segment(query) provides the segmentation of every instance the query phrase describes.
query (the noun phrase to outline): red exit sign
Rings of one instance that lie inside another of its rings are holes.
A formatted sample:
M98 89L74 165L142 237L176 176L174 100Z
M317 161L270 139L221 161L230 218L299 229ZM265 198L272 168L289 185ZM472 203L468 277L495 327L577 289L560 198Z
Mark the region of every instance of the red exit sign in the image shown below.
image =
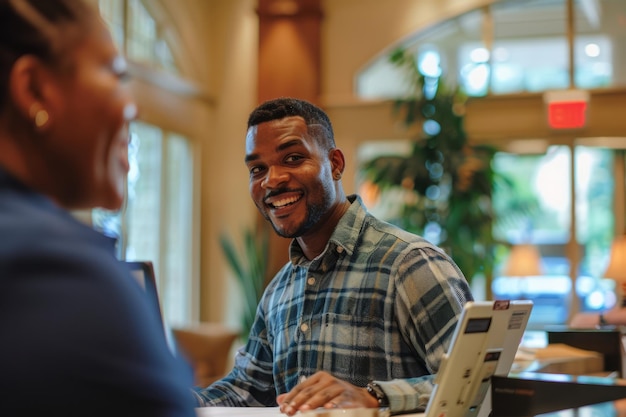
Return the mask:
M582 90L561 90L557 91L549 91L544 94L544 100L547 106L548 125L553 129L579 129L584 127L586 123L586 115L589 98L589 92Z

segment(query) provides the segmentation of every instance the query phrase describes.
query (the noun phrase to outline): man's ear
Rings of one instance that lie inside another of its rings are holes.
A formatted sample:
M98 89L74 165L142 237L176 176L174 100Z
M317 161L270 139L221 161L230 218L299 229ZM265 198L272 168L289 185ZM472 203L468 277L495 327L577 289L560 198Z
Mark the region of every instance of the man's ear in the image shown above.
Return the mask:
M9 75L9 99L14 105L18 113L22 116L37 128L41 129L45 128L49 121L49 104L47 98L48 83L51 81L48 73L40 60L35 57L28 55L24 55L16 60Z
M329 159L330 159L333 176L337 176L341 177L345 168L345 158L342 151L338 148L334 148L330 150Z

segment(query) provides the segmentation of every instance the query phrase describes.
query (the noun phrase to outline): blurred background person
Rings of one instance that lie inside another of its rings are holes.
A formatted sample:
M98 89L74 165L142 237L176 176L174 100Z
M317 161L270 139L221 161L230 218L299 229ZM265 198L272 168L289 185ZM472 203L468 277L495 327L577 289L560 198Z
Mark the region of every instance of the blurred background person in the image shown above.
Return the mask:
M619 306L607 311L601 312L582 312L575 314L570 322L570 327L577 328L598 328L608 326L621 326L626 325L626 308Z

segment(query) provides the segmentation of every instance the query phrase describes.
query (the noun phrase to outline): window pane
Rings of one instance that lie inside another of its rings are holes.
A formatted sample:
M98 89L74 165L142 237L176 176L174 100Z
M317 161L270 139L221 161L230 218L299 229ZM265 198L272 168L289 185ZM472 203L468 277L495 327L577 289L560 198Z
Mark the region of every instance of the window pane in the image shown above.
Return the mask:
M114 41L119 48L122 48L124 43L124 8L125 0L99 0L99 7L102 17L109 27L113 37Z
M128 187L126 246L126 259L131 260L148 260L154 263L156 276L160 278L160 236L159 231L161 227L161 186L162 164L161 158L162 136L160 129L154 126L139 122L134 122L131 127L133 138L134 154L136 158L129 174Z
M132 140L129 149L130 170L128 175L126 208L121 212L111 212L103 210L94 210L92 215L94 227L107 235L118 238L118 257L127 260L147 260L153 262L157 279L161 304L166 322L171 325L182 324L193 319L192 303L193 273L193 238L192 234L193 198L193 157L189 141L180 135L170 134L165 137L158 127L139 122L132 122L131 129Z
M575 28L576 32L575 49L575 83L578 88L591 88L626 85L626 74L620 70L626 60L626 54L623 47L618 46L626 44L626 25L624 25L624 19L626 15L626 3L622 0L604 0L588 1L576 0L575 5Z
M130 59L149 64L155 67L165 69L173 73L179 72L170 47L163 37L158 24L145 7L142 0L99 0L98 4L102 15L111 30L115 42L121 50L125 52ZM128 24L124 23L127 16Z
M164 202L167 215L167 225L163 256L164 278L165 276L163 302L164 312L170 323L183 323L190 320L192 313L191 309L192 279L192 267L193 258L192 254L193 174L192 151L188 140L181 136L170 134L167 138L166 169L166 197Z
M614 71L612 67L613 45L613 41L609 38L605 36L584 36L578 35L575 41L575 78L574 82L577 87L587 89L605 87L609 87L614 85L614 75L621 71Z
M494 25L494 43L492 53L492 67L491 92L496 93L508 93L526 91L542 91L548 89L563 89L569 87L569 74L568 47L566 35L566 0L541 0L523 1L516 0L497 3L492 6Z
M494 189L494 204L500 220L497 224L494 233L496 238L512 243L528 242L546 244L565 244L569 238L571 197L570 188L571 155L568 146L550 146L545 155L521 155L498 153L494 159L494 169L514 182L515 195L502 194L502 187Z
M536 303L530 320L534 323L551 324L562 324L567 320L569 309L569 296L571 288L570 263L566 249L570 238L571 204L571 157L570 148L566 146L551 146L545 155L519 155L498 153L494 159L494 170L512 183L513 187L495 187L493 200L498 221L494 229L494 235L497 239L512 245L530 243L539 249L541 258L541 272L540 276L520 277L504 276L504 269L510 253L507 249L500 254L493 286L494 297L502 299L531 299Z
M148 13L140 0L129 0L128 5L129 17L129 21L127 37L127 52L129 57L141 62L149 62L153 61L153 52L156 41L156 25L154 20Z
M576 178L576 202L577 236L582 252L582 258L576 283L576 293L579 298L580 310L585 311L592 311L603 310L611 307L615 304L614 281L602 279L607 266L610 249L610 245L614 235L614 226L613 203L614 198L613 159L613 151L608 149L579 146L575 148Z
M553 89L565 89L570 87L570 62L567 29L567 0L504 0L492 4L489 8L493 22L493 43L488 50L484 42L491 37L484 13L478 10L459 16L416 34L400 46L419 56L424 48L431 48L439 57L445 80L450 84L460 84L470 96L482 96L489 92L499 94L522 92L537 92ZM622 0L574 0L574 86L582 88L626 86L626 72L618 70L626 60L626 51L618 46L626 44L626 2ZM394 98L406 95L407 89L403 77L389 62L388 49L357 75L357 95L366 98Z

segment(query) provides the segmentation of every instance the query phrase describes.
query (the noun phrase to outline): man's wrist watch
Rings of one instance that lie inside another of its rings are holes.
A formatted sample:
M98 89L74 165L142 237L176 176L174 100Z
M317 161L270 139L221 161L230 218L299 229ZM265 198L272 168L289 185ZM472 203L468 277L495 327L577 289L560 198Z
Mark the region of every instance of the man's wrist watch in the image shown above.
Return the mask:
M608 323L605 318L603 313L600 313L599 316L599 321L598 325L601 326L607 326L608 324Z
M372 382L368 383L366 387L368 393L374 397L378 402L379 408L384 408L389 407L389 401L386 394L382 389L377 383L372 381Z

